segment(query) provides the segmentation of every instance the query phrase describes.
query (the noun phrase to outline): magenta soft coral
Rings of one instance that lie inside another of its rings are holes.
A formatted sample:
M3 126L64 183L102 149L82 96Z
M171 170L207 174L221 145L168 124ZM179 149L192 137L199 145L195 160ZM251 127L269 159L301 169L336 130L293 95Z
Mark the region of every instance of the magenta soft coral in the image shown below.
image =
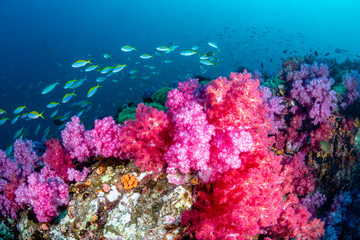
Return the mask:
M39 222L48 222L54 217L58 215L58 210L56 209L60 206L63 206L67 204L69 200L69 196L68 185L64 183L62 179L56 175L55 171L53 171L47 167L42 168L40 173L35 173L31 174L28 178L28 185L25 191L22 188L22 192L18 191L17 194L18 201L30 202L32 206L37 218ZM28 198L28 200L23 200L24 197Z
M92 144L95 148L95 155L101 155L107 158L112 157L120 157L120 150L121 144L119 139L121 126L118 124L116 124L112 117L107 117L95 120L94 129L90 130L89 133L91 140Z
M35 168L39 166L38 163L38 159L35 153L32 148L32 142L29 140L25 140L17 139L14 144L14 161L8 158L7 157L5 152L0 150L0 176L1 180L0 185L0 210L2 215L5 216L11 215L12 218L16 218L16 215L19 209L20 209L24 206L16 201L16 192L17 188L25 182L27 177L34 172Z
M121 149L121 159L134 158L136 166L140 166L142 170L151 171L158 171L163 168L165 163L163 159L164 152L166 152L171 141L168 134L169 128L169 121L165 113L156 109L145 105L142 102L137 108L134 121L130 120L125 122L124 126L120 129L119 138Z
M76 116L73 116L70 122L67 123L65 129L61 133L64 148L70 155L72 159L76 158L80 162L86 161L88 158L94 154L94 148L92 144L90 136L89 137L89 132L85 131L84 125L80 123L80 118Z

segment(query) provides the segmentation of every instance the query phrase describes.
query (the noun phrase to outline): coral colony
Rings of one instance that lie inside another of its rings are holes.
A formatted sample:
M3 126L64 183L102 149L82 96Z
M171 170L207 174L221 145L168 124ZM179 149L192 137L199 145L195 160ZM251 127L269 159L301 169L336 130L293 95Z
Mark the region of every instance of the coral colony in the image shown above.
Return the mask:
M359 208L354 206L359 199L358 184L359 119L352 109L357 106L359 98L359 74L355 71L341 71L341 65L337 65L331 70L326 63L308 62L301 58L293 58L285 61L279 75L272 79L264 79L257 73L231 73L229 77L221 77L205 83L193 78L179 83L177 89L167 89L166 111L161 111L145 102L138 105L133 119L120 124L111 117L96 120L93 129L86 130L79 117L74 116L61 133L62 139L49 139L43 151L35 150L32 140L15 140L13 156L7 156L4 151L0 151L0 208L3 221L15 235L14 223L25 214L34 214L32 221L40 226L38 231L44 234L65 215L71 216L73 204L70 188L94 184L89 178L90 174L107 174L104 168L97 166L97 162L115 161L119 166L134 163L139 171L151 173L147 176L152 182L164 181L174 186L182 186L190 191L194 201L190 207L181 210L178 220L167 216L167 221L184 230L179 236L186 239L336 239L356 232L359 221ZM121 175L117 183L102 183L96 193L100 196L110 195L103 201L112 202L125 191L134 191L144 184L139 175L129 173ZM126 214L121 221L125 224L132 219L132 214ZM94 215L89 221L93 223L100 221L101 216ZM151 101L154 91L146 98ZM138 190L137 197L146 193Z

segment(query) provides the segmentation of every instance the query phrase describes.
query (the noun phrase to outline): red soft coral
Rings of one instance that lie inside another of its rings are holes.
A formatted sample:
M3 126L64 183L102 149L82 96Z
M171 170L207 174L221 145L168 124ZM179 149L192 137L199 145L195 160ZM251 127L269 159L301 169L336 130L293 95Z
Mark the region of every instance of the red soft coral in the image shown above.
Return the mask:
M263 104L262 96L262 92L259 88L259 80L251 79L251 74L247 73L245 69L244 73L231 73L228 81L225 77L220 77L210 83L206 89L208 106L207 113L209 118L209 122L213 124L218 128L226 129L229 126L242 127L247 126L256 127L256 125L262 125L262 128L266 128L270 129L269 121L266 117L266 108Z
M185 212L182 220L183 224L187 224L192 223L189 230L196 232L197 239L225 239L231 236L236 236L236 239L244 239L262 233L262 229L275 224L283 206L281 202L283 193L279 184L281 181L279 175L269 166L261 169L255 168L251 168L245 171L237 170L230 170L223 175L224 176L213 183L213 193L200 192L199 197L193 207L192 212ZM264 160L278 162L279 158L271 154L266 156ZM272 160L269 158L276 158Z
M67 181L69 180L67 176L68 167L69 168L74 168L75 166L73 165L71 157L67 154L61 143L59 139L51 139L46 141L46 146L47 148L44 154L41 159L46 164L52 169L56 172L56 174L64 180Z
M277 221L277 224L270 228L269 234L277 238L290 239L294 238L299 239L311 239L315 240L321 238L324 234L324 222L317 218L312 219L311 214L306 208L305 206L298 205L298 201L297 197L293 195L289 195L285 203L286 206L280 215Z
M125 125L121 128L119 138L121 145L121 159L134 158L136 165L147 171L158 171L164 166L163 155L171 142L168 135L169 127L169 122L166 115L163 111L159 111L155 108L149 107L141 103L137 108L134 121L130 120L125 122Z

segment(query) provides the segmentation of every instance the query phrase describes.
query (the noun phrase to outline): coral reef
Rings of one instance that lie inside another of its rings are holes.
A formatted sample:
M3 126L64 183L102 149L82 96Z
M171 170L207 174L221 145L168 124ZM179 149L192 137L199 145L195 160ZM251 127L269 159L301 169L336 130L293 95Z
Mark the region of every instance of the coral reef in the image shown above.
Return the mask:
M351 233L355 237L360 221L358 181L359 183L359 142L360 122L353 110L359 103L359 74L333 62L331 67L310 56L286 59L278 75L264 80L259 72L250 73L246 71L200 83L197 78L178 83L178 89L161 89L155 92L153 88L143 94L149 104L128 104L121 109L116 121L111 116L96 120L92 129L87 130L77 116L72 117L61 134L62 141L55 139L46 140L46 151L35 152L31 140L15 140L13 157L9 158L5 152L0 150L0 205L2 238L37 239L319 239L323 236L327 239L349 238Z

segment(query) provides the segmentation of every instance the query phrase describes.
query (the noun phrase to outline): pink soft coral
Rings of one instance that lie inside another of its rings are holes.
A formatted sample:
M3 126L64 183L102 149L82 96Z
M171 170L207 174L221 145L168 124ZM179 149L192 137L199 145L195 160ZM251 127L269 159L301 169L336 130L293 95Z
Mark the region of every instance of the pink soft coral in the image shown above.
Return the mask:
M202 171L206 171L208 167L210 158L210 141L212 136L214 135L215 127L209 124L206 118L206 114L203 107L196 98L196 93L200 87L198 80L191 79L187 82L179 83L179 89L174 89L168 93L168 100L165 105L169 108L168 114L174 130L171 133L174 142L164 156L164 159L168 165L167 171L172 174L175 174L177 169L184 174L188 174L191 170Z

